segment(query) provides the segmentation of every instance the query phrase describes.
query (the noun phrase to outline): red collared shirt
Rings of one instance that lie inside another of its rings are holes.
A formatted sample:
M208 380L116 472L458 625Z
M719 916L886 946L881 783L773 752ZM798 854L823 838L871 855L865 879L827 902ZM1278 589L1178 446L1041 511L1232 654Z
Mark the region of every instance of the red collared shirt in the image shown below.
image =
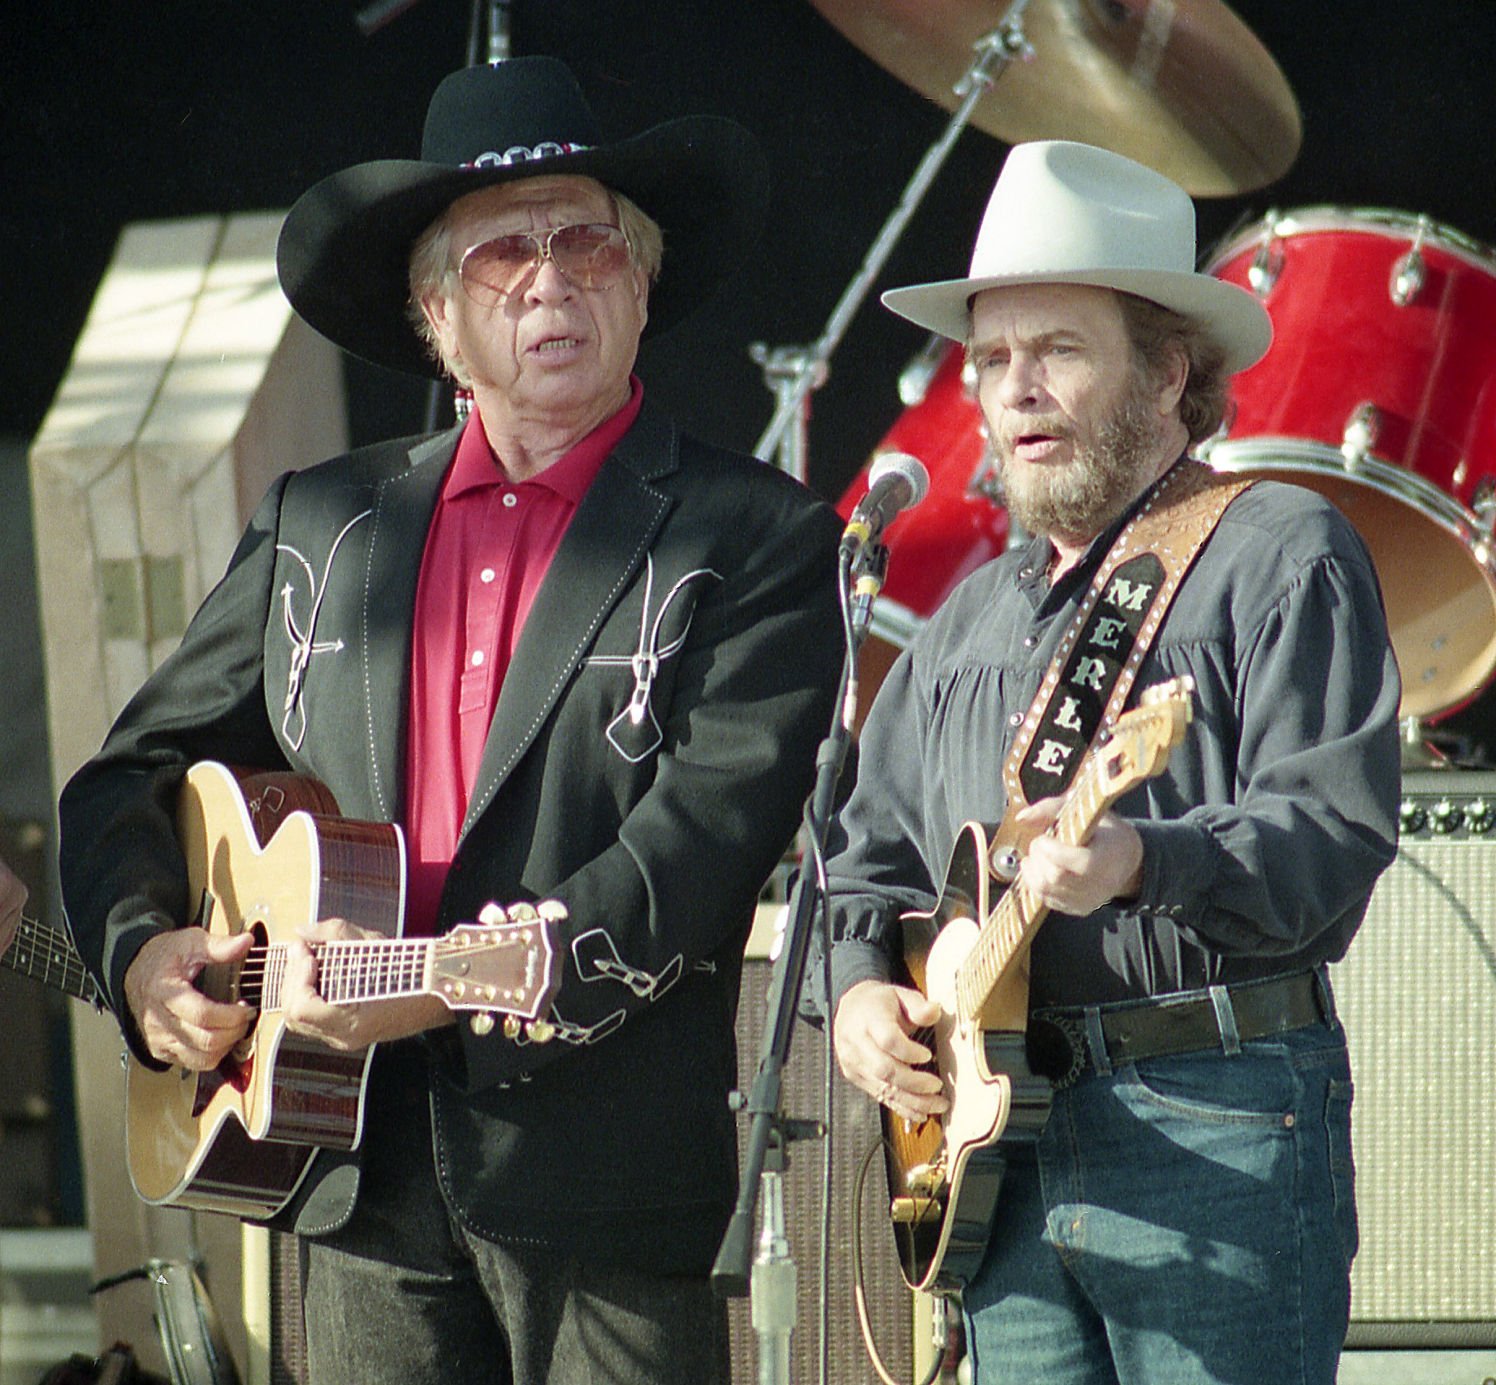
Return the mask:
M428 531L419 577L413 626L405 829L409 862L407 934L433 933L442 889L456 846L503 681L531 606L571 519L602 464L638 415L643 389L634 378L629 402L557 461L526 482L510 483L498 465L476 412L461 435Z

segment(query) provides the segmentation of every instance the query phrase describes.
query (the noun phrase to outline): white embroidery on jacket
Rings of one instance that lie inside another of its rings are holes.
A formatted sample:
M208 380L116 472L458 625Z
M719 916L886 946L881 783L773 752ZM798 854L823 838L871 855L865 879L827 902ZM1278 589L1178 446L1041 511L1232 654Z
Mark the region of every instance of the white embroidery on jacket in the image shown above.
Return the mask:
M553 1030L553 1038L558 1041L579 1046L592 1044L616 1031L626 1020L626 1011L621 1008L610 1013L601 1020L589 1026L580 1025L565 1019L553 1006L546 1018ZM527 1033L522 1031L517 1043L528 1043L532 1041Z
M588 983L606 979L625 985L639 998L655 1002L680 979L684 968L684 955L676 954L659 974L655 974L627 965L621 958L612 939L603 928L594 928L578 935L572 942L573 959L580 979Z
M606 728L605 735L611 745L628 763L639 763L660 746L664 736L651 702L653 684L663 661L677 654L685 642L694 613L694 606L679 635L665 645L660 643L665 620L673 602L693 581L708 577L721 581L721 574L709 568L695 569L682 576L665 595L651 619L654 573L652 554L646 557L645 587L638 648L632 655L594 655L585 661L589 666L629 666L634 676L634 687L627 706ZM641 735L636 732L647 724L648 729ZM637 743L629 745L626 736Z
M314 655L342 651L346 645L342 639L316 641L315 634L321 606L327 590L334 560L344 539L355 526L372 514L372 510L366 510L352 518L337 535L328 553L320 581L307 558L290 545L276 544L277 552L286 553L300 564L306 575L311 606L308 620L302 629L293 607L294 585L288 580L281 589L285 630L291 649L288 683L281 730L293 750L299 750L306 732L307 722L303 701L305 673Z

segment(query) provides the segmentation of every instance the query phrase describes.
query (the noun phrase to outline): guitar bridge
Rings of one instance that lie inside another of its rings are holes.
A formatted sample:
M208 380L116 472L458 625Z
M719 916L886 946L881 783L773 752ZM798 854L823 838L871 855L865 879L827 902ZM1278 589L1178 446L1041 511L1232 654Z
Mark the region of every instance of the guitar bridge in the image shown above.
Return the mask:
M900 1196L892 1199L890 1206L890 1220L897 1225L919 1225L940 1222L943 1212L942 1204L937 1198L922 1196Z

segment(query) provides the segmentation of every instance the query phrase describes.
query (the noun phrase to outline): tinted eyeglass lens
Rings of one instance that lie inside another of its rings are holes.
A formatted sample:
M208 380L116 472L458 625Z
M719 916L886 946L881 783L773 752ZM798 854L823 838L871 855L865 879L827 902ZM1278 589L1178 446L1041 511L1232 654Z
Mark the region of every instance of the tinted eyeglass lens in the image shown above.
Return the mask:
M590 289L608 286L623 274L629 263L628 241L619 228L602 223L559 227L543 235L524 233L498 237L471 248L463 257L459 274L470 295L487 307L520 290L531 279L548 253L567 280L579 288Z

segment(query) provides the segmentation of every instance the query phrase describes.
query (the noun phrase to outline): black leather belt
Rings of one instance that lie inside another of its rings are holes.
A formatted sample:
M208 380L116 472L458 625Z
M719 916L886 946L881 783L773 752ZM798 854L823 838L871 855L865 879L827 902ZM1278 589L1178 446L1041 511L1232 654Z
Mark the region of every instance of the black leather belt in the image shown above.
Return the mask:
M1227 1037L1210 990L1196 990L1147 1000L1098 1007L1097 1018L1111 1067L1156 1057L1214 1049L1224 1051ZM1310 971L1223 987L1238 1041L1248 1041L1331 1020L1334 1012L1328 989L1320 974ZM1097 1066L1088 1040L1085 1007L1066 1007L1035 1010L1030 1023L1030 1058L1037 1070L1062 1082Z

